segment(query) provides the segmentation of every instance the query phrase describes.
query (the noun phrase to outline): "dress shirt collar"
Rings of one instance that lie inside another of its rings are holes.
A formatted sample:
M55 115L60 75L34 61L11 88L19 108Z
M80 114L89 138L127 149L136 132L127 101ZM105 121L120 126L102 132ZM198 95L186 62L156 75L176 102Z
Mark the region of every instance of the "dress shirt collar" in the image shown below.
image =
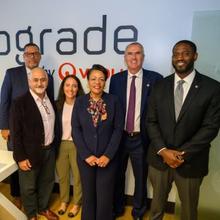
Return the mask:
M29 68L25 66L26 71L27 75L30 75L31 71L31 69L29 69Z
M49 99L45 91L45 95L43 99L43 100L38 96L30 89L29 90L30 92L35 101L36 102L40 102L38 101L42 102L44 99L45 101Z
M175 85L177 85L177 82L181 80L184 80L186 84L191 85L194 79L196 73L195 70L195 68L189 75L182 79L178 76L179 75L175 73Z
M131 78L133 77L131 76L136 76L137 78L141 78L143 74L143 69L141 68L137 73L133 74L129 72L129 69L128 72L128 77Z

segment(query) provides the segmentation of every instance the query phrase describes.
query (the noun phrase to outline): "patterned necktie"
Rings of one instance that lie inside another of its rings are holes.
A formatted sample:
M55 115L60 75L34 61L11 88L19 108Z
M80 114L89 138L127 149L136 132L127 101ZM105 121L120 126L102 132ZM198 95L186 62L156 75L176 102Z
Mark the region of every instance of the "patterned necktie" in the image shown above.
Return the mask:
M179 114L182 107L183 101L183 83L186 81L182 80L180 80L176 83L178 84L176 88L174 96L175 106L175 117L177 121Z
M136 91L135 82L136 76L132 76L132 79L130 89L129 102L127 114L126 130L129 134L130 133L134 131L134 125L135 109L136 95Z

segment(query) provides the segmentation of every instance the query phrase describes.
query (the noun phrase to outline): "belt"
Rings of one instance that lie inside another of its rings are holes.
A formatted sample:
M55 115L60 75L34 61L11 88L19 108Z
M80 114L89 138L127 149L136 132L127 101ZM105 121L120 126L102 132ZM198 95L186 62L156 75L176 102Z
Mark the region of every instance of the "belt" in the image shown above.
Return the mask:
M129 137L134 137L140 135L140 132L130 132L124 131L125 134Z

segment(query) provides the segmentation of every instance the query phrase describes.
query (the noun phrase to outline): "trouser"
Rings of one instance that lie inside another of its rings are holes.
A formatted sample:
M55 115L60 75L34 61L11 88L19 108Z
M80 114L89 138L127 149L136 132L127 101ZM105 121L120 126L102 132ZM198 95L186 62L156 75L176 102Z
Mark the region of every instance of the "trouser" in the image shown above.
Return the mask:
M113 203L114 183L116 167L116 161L111 161L106 167L102 168L97 166L93 167L90 166L78 156L78 163L81 177L83 197L82 198L82 209L81 220L113 220L113 211L112 209Z
M11 174L9 179L10 181L10 192L11 196L16 197L20 197L20 191L19 182L19 178L18 171L15 171L15 172ZM9 151L13 151L13 149L12 144L10 138L9 139L7 142L7 147Z
M22 200L25 211L29 219L30 218L36 216L38 212L44 211L48 209L48 207L49 199L53 189L55 176L55 153L53 149L44 149L42 155L42 163L39 167L31 169L30 171L23 171L19 169L19 180Z
M81 203L82 193L80 176L77 161L77 155L76 148L75 144L71 141L62 141L59 150L58 156L56 162L56 169L59 180L60 192L60 198L62 202L68 203L70 199L69 200L70 190L70 171L71 171L73 179L73 204L80 205Z
M114 210L115 214L123 213L124 208L125 204L124 200L125 182L125 175L127 167L128 162L128 158L130 158L134 176L135 184L133 199L133 204L132 215L135 217L139 217L143 216L146 210L147 206L147 190L146 186L148 169L146 162L146 152L142 143L141 135L133 137L129 137L124 134L118 155L119 157L119 162L117 170L116 182L114 200Z
M151 211L150 220L162 220L164 215L165 207L168 197L170 191L172 187L172 183L175 182L180 199L181 203L181 220L197 220L197 210L199 195L200 186L202 182L203 178L188 178L180 176L176 170L176 169L169 168L162 171L155 168L149 165L149 177L153 187L153 197L151 205Z
M18 171L17 171L13 173L12 173L10 177L10 190L11 196L16 197L20 197L20 191L19 182L19 178Z

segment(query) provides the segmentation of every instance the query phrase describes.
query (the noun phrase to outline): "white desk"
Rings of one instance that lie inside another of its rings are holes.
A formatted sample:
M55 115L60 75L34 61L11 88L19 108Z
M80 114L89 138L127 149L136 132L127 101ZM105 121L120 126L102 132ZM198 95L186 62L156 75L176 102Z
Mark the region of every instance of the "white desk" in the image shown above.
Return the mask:
M12 152L10 151L4 150L0 150L0 182L6 178L11 174L17 170L17 165L14 160L12 154Z
M0 194L0 219L2 218L1 215L4 215L4 219L11 220L11 219L16 220L26 220L27 218L24 214L23 212L22 212L13 204L1 193ZM14 160L13 157L12 152L5 150L0 150L0 182L6 178L18 169L17 165Z

